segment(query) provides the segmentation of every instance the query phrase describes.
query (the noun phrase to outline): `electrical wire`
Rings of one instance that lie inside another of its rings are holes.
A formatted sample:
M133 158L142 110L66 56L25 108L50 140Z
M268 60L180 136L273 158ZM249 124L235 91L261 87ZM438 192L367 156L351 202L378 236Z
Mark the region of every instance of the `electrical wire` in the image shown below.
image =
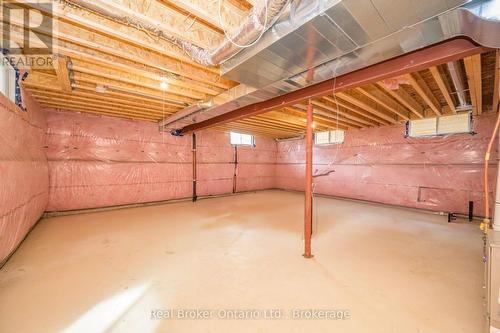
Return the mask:
M254 41L249 44L245 45L241 45L233 41L226 30L222 22L222 16L221 11L222 5L222 0L218 0L218 10L219 24L223 31L225 36L228 40L231 43L236 46L240 48L247 48L252 46L256 44L260 39L263 35L266 30L266 29L268 22L268 0L264 0L265 4L265 21L262 30L260 34Z
M337 61L332 71L333 80L332 87L332 94L336 110L337 110L335 119L336 121L336 128L338 131L339 123L339 114L338 109L339 107L336 95L335 96L336 88L337 76L337 72L340 61ZM318 208L318 204L316 203L315 192L316 188L316 184L317 183L313 182L312 198L313 216L313 228L316 234L319 229ZM334 157L328 165L329 167L335 164L338 155L339 149L338 143L336 146L335 153ZM336 170L332 169L320 174L313 175L313 179L329 175Z

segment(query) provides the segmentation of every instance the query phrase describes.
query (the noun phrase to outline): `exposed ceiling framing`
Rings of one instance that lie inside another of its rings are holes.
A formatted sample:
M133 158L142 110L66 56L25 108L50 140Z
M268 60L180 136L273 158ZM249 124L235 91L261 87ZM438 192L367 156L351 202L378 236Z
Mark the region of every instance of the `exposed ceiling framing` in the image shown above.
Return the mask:
M55 37L57 44L57 66L52 70L32 70L24 83L42 106L125 118L138 119L156 122L192 104L212 98L235 87L237 83L220 77L218 67L205 67L190 60L182 50L168 41L151 35L141 30L72 6L61 6L57 12L44 14L58 18L58 27ZM447 67L443 64L420 70L398 77L356 87L345 91L313 99L315 130L342 129L354 129L399 123L406 120L457 113L459 102ZM114 5L148 17L153 21L160 21L174 33L183 35L195 44L205 47L216 45L224 38L223 30L236 27L252 7L255 1L237 0L224 0L220 22L217 1L191 0L162 0L150 1L112 0ZM463 69L467 100L475 114L491 111L498 104L499 56L497 50L462 58L458 63ZM231 129L275 137L297 136L305 132L305 101L294 105L214 127L223 130ZM18 42L23 40L22 17L12 17L11 39ZM162 91L160 84L167 77L169 88ZM49 35L50 31L40 29L36 32Z

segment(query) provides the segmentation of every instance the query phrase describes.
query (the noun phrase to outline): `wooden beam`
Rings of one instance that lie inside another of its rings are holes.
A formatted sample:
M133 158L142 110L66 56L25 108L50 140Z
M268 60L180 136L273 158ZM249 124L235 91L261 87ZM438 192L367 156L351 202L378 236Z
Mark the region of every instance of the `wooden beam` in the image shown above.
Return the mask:
M73 64L73 71L76 73L83 73L98 77L131 84L155 90L162 91L160 85L162 79L158 76L156 80L147 78L121 71L113 71L102 67L89 64L84 65L80 64ZM204 100L209 97L205 94L200 93L191 89L181 88L170 83L167 92L169 93L191 98L197 100Z
M137 31L128 27L118 26L110 21L101 22L94 16L90 14L85 17L78 16L68 11L59 16L58 27L55 36L64 40L71 41L72 36L85 38L85 35L94 36L103 36L110 37L118 42L122 42L164 55L173 59L179 60L183 63L191 66L205 69L209 72L218 73L218 68L214 67L205 67L195 62L190 58L180 49L169 42L150 36L141 31Z
M388 122L393 123L397 123L397 120L383 112L375 108L364 101L362 101L355 97L344 92L340 92L335 95L350 103L357 106L362 109Z
M336 114L330 111L323 110L321 107L316 106L314 109L314 113L317 115L322 115L320 116L326 117L331 121L339 124L337 125L341 127L344 129L354 128L358 128L363 127L360 125L352 122L340 116L339 117L337 121ZM298 104L294 106L296 107L288 107L290 108L297 109L304 114L307 110L307 105L302 104Z
M73 90L71 94L62 91L51 87L43 88L43 86L24 85L33 94L41 94L46 96L70 98L73 99L93 101L97 101L110 104L121 105L124 107L132 107L140 109L148 108L152 109L163 110L165 109L172 112L182 109L182 107L165 103L149 101L143 101L127 98L120 98L114 97L106 92L102 93L90 92L80 89Z
M252 126L256 126L257 128L261 128L270 130L274 130L292 133L299 133L302 131L297 129L286 127L281 127L273 125L265 124L262 123L250 118L246 118L248 119L242 119L237 121L237 123L242 124L244 124Z
M122 113L114 111L96 109L78 106L62 104L58 103L46 102L40 102L40 106L47 108L52 108L60 110L76 111L98 115L104 115L118 117L122 118L144 120L153 122L157 122L160 118L141 116L143 115L131 114L122 112Z
M402 88L394 90L387 86L383 82L379 82L378 86L386 92L393 98L403 105L419 118L424 118L423 108Z
M129 93L158 99L162 99L179 102L188 105L198 100L196 99L182 96L168 92L169 91L163 92L158 86L158 89L154 89L147 87L142 87L131 83L123 82L118 80L105 78L92 75L84 73L75 73L75 79L77 83L80 82L92 83L98 85L103 85L108 88L120 91Z
M197 21L186 21L186 17L175 10L166 7L155 1L148 1L148 5L144 6L141 1L129 1L126 6L111 1L99 0L88 1L72 0L78 4L78 7L69 7L72 12L85 16L89 13L96 13L110 21L108 24L122 25L144 31L149 34L159 38L164 38L168 40L175 38L188 41L197 46L204 48L212 48L217 46L222 39L221 35L209 29L207 29Z
M231 31L239 26L245 18L245 12L233 6L229 5L229 2L222 0L220 17L222 21L219 18L219 5L218 1L194 0L159 0L159 2L178 11L190 19L195 19L208 27L221 34L224 34L224 29L227 31Z
M370 98L388 110L394 113L404 120L409 120L408 110L406 110L400 105L373 85L369 86L361 87L354 89L358 92Z
M336 108L325 103L319 100L311 100L311 103L315 106L321 109L315 108L313 112L322 115L327 116L334 120L338 118L342 123L347 125L348 127L352 127L359 128L364 126L371 125L371 123L361 118L355 116L351 116L348 112L340 108ZM301 108L306 111L308 107L302 103ZM328 110L330 112L325 112L320 109Z
M98 84L106 86L108 91L117 91L123 93L119 96L128 97L139 97L158 101L165 103L184 107L196 100L147 88L140 87L135 85L112 80L104 78L100 78L87 74L77 73L75 74L76 86L77 89L81 88L95 92L96 86ZM24 83L28 86L33 86L38 87L44 84L48 87L58 87L56 76L51 74L32 71ZM123 92L127 93L124 96Z
M304 124L295 122L296 121L291 121L290 118L285 115L284 116L279 118L286 118L284 119L276 119L277 117L278 116L274 115L268 113L268 114L259 115L254 117L248 118L248 119L256 121L257 123L265 125L266 124L272 125L276 125L277 129L284 128L298 130L303 130L304 128Z
M50 92L44 91L30 90L31 94L36 100L47 99L63 102L72 102L85 103L88 105L97 105L105 107L107 106L121 109L134 111L141 112L154 113L160 115L168 113L169 114L175 113L179 109L168 107L163 108L154 106L143 105L142 107L131 105L125 102L116 102L95 98L82 97L74 95L69 95L71 96L61 94L59 95Z
M71 81L66 58L62 57L58 57L56 60L55 67L56 75L59 82L59 84L62 90L66 92L71 92L72 90Z
M256 119L261 119L264 121L269 121L281 123L290 124L294 125L303 130L306 126L305 122L305 118L300 116L296 116L290 113L284 112L284 110L271 111L271 112L260 115L253 117ZM328 125L323 122L319 120L315 122L318 129L328 129L333 127Z
M299 121L300 120L304 125L305 127L305 120L306 122L305 114L306 113L301 110L297 110L293 108L288 107L278 111L288 116L293 117ZM322 115L314 114L314 122L322 126L327 128L334 129L338 128L338 125L333 119L321 116Z
M71 94L72 97L77 96L81 96L96 100L103 100L135 106L143 108L146 107L155 107L170 110L178 110L185 107L176 103L172 103L158 99L147 98L139 96L107 90L105 92L101 93L96 92L96 86L89 84L79 83ZM33 76L30 74L29 79L22 82L22 85L31 91L40 92L40 91L48 95L56 94L60 96L64 94L60 88L52 83L55 80L44 77L38 77L36 81L33 80Z
M255 126L250 126L233 122L231 123L225 124L221 126L215 127L213 128L218 130L222 130L226 132L231 131L255 135L261 135L274 138L281 137L290 137L298 135L294 132L291 133L286 131L266 130L260 129Z
M133 115L148 116L146 117L159 118L168 115L167 111L163 112L155 110L146 110L148 109L138 110L130 108L125 108L117 106L113 106L105 105L101 103L97 102L92 103L88 102L83 102L74 100L70 100L45 96L37 95L36 100L41 103L48 103L60 105L62 107L68 107L74 106L91 109L96 111L100 110Z
M424 80L417 71L413 73L403 76L410 82L410 84L437 116L441 116L442 114L441 107L438 101L429 88Z
M252 9L252 5L249 1L245 0L224 0L226 1L234 6L239 9L243 11L248 11Z
M482 95L481 62L481 55L477 54L469 57L464 58L464 62L466 71L467 78L471 100L473 107L473 113L479 116L482 112Z
M236 83L226 79L221 78L219 74L208 71L165 56L155 52L151 52L139 47L118 42L112 38L88 32L76 37L70 34L65 34L56 31L55 36L57 38L57 52L70 58L92 63L102 66L108 66L112 68L119 68L126 71L131 70L146 72L149 67L149 72L156 71L156 76L160 73L171 73L189 78L190 80L197 81L212 85L220 88L227 89L234 87ZM24 42L23 28L14 23L10 27L11 30L10 37L12 41L20 43ZM38 40L30 38L30 42L33 47L43 47L43 44ZM42 33L50 33L35 27L34 31ZM144 64L144 59L148 59L147 64ZM191 89L197 86L192 84Z
M342 111L341 107L345 109L343 113L348 118L369 126L375 126L381 124L388 124L389 122L382 120L363 110L355 106L349 104L339 99L334 96L330 97L331 96L323 96L322 99L331 103L335 107ZM357 115L352 115L346 112L351 111ZM363 117L361 118L357 116Z
M315 112L314 115L314 119L318 122L330 127L335 128L339 128L348 129L347 125L344 125L341 121L337 122L335 118L333 118L330 116L326 116L320 113ZM282 108L282 112L289 114L291 114L301 118L305 120L306 115L304 110L298 107L287 107L283 109Z
M445 99L447 104L452 112L456 115L457 111L452 98L448 89L448 87L443 78L437 66L433 66L429 68L429 69L440 90L443 95Z

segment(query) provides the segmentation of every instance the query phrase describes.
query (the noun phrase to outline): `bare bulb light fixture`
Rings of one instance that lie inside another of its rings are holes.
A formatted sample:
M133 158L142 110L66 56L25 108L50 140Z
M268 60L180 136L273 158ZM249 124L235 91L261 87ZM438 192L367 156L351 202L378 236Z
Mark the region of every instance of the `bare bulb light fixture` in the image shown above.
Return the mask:
M166 80L162 80L160 83L160 87L162 90L166 90L168 87L168 82Z

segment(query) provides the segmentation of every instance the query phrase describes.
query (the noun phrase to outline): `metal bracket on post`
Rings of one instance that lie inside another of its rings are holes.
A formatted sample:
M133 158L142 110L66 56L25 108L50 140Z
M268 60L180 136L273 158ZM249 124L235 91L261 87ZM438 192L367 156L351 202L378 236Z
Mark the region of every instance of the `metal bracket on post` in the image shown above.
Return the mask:
M182 131L181 133L181 129L175 129L170 132L172 134L170 135L177 136L183 136Z

